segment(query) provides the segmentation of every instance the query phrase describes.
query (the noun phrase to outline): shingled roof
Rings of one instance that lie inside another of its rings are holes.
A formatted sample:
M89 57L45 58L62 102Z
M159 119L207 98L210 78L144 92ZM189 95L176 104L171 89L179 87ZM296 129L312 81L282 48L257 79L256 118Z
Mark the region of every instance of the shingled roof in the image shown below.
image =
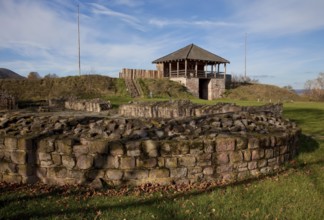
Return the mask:
M187 46L167 55L158 59L153 61L152 63L163 63L171 61L179 60L198 60L210 62L223 63L230 63L229 61L221 57L210 52L199 47L194 44L191 44Z

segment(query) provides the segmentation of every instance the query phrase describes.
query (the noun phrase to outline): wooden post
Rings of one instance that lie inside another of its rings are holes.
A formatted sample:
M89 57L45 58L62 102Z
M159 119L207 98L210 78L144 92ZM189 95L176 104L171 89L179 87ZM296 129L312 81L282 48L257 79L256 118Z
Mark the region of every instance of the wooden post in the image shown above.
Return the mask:
M204 66L205 72L204 70L205 74L205 78L207 78L208 64L204 64Z
M187 60L185 60L185 75L187 79Z
M224 70L225 68L224 73L224 81L226 78L226 63L224 63Z
M177 61L177 77L179 77L179 61Z
M171 70L172 66L170 61L169 66L169 78L171 78Z
M219 75L220 63L218 63L218 64L218 68L217 72Z
M199 76L198 75L198 64L196 60L195 65L195 77Z

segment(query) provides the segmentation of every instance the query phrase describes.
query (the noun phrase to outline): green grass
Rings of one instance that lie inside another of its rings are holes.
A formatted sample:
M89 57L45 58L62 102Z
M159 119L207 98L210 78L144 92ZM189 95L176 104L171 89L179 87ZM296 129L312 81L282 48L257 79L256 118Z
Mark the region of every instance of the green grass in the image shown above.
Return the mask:
M324 213L324 132L324 103L299 102L284 104L284 116L296 122L302 129L304 133L301 141L300 152L294 163L288 166L288 170L277 175L257 180L248 181L228 186L211 188L207 190L192 190L187 192L167 191L169 192L141 193L134 192L126 195L105 195L105 191L88 192L77 188L47 188L39 186L35 187L24 186L18 187L3 186L0 190L0 219L134 219L315 219L323 219ZM247 104L252 102L243 102L239 104Z

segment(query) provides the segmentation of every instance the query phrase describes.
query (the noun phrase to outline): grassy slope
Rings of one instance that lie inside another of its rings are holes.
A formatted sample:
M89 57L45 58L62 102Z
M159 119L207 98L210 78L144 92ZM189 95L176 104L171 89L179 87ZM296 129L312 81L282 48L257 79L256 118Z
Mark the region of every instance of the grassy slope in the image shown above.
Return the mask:
M231 90L227 91L226 96L226 98L230 99L239 100L252 100L269 101L276 102L281 101L279 102L292 101L290 100L296 101L301 100L301 97L299 96L295 93L286 89L271 85L259 84L250 84L248 85L244 85Z
M85 193L81 193L77 191L68 191L63 195L58 195L55 190L49 191L18 190L0 189L0 215L4 218L14 218L32 217L36 219L56 219L69 218L78 219L82 218L91 219L97 217L104 219L322 219L324 215L324 141L323 137L324 131L323 123L324 119L324 103L289 103L284 105L284 115L297 123L308 136L303 136L300 153L294 165L290 165L287 171L278 175L231 186L215 188L208 191L194 191L186 193L172 193L166 194L160 193L140 195L114 196L103 196L99 194L90 197Z

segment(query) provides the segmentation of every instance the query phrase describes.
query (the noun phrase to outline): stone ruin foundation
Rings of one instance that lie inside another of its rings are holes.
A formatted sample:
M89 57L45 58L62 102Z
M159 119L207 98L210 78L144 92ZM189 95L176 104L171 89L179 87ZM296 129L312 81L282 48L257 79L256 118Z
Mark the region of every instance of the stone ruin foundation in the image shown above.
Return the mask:
M110 102L109 101L105 101L100 99L84 100L76 99L78 100L71 100L65 101L64 106L66 109L82 111L93 112L100 112L109 110L112 107Z
M0 91L0 110L11 110L16 108L16 100L14 96L3 91Z
M245 108L239 111L204 114L199 116L176 118L167 118L91 117L46 116L3 114L0 118L0 181L15 183L34 183L38 182L55 185L74 184L89 184L98 188L103 181L109 185L137 185L145 183L174 184L208 181L234 182L269 174L280 171L285 163L290 160L296 155L298 148L298 142L301 131L295 124L277 114L278 106L272 106L277 112L270 112L270 106ZM212 107L200 106L204 109L212 109Z

